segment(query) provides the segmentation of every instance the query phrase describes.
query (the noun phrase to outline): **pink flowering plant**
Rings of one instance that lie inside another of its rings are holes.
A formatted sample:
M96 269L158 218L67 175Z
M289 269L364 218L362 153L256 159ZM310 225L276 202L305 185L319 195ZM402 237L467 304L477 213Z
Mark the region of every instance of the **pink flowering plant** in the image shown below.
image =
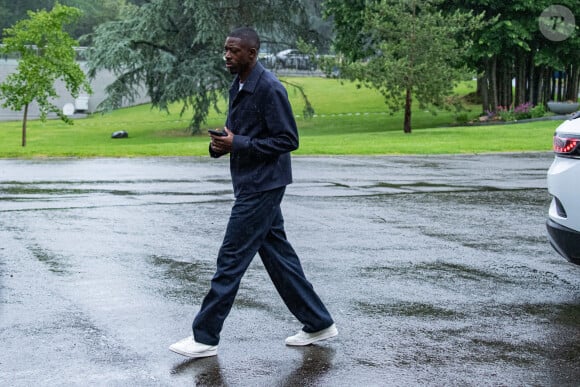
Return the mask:
M543 116L545 112L543 106L539 105L536 108L531 102L527 102L519 105L514 108L506 106L497 106L495 111L487 111L486 113L488 120L494 120L509 121L526 119L531 118L539 117Z
M532 117L531 108L532 110L533 106L531 102L528 102L521 104L514 108L513 111L514 118L517 120L533 118Z

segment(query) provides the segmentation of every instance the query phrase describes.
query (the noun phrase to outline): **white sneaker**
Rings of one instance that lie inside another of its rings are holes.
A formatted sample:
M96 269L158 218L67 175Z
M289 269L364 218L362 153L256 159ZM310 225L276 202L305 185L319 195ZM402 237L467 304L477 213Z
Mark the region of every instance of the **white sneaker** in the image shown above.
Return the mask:
M217 346L213 346L199 343L194 340L193 336L190 336L171 345L168 349L181 355L193 358L208 357L217 355Z
M338 331L334 323L331 326L325 329L316 332L310 333L305 332L302 330L297 334L293 336L288 337L285 341L286 345L293 346L304 346L309 345L315 342L327 339L338 335Z

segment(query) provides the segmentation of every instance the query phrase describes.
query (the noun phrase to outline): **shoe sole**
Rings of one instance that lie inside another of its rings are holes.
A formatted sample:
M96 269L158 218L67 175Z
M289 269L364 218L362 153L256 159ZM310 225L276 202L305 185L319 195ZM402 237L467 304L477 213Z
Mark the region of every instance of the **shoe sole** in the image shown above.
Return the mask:
M338 330L336 329L331 331L330 331L320 335L320 336L315 337L305 341L295 342L286 342L287 347L288 346L306 346L314 343L320 341L328 339L334 337L338 335Z
M202 352L196 353L189 353L173 348L170 345L169 350L173 352L186 357L195 358L199 358L215 356L217 355L217 349L210 350Z

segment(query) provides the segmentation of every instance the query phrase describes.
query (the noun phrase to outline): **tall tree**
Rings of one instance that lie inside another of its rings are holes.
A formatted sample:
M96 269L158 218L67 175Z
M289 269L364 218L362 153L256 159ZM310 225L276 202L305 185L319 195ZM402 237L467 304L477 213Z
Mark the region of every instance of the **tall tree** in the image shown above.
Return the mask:
M352 62L363 59L370 56L374 53L370 43L370 37L365 31L364 27L367 5L371 6L378 0L352 0L348 1L342 0L325 0L323 3L323 13L325 17L332 20L335 33L334 45L337 52L345 56L347 61Z
M414 98L422 109L446 107L446 98L451 95L454 83L465 75L462 59L462 52L472 43L468 37L471 31L480 25L481 16L475 16L470 12L454 12L445 16L437 7L439 0L384 0L357 2L333 0L326 2L328 16L332 15L339 20L337 32L337 41L342 52L346 54L346 60L342 70L344 75L380 91L391 111L404 110L404 133L412 132L412 108ZM353 13L357 16L353 23L355 29L346 23L347 15Z
M62 4L78 8L82 11L82 15L76 23L70 26L68 30L73 37L80 40L85 45L91 45L90 39L82 39L87 35L92 33L98 25L109 21L118 20L126 7L130 6L130 2L126 0L103 0L99 1L79 0L59 0Z
M67 30L73 38L78 39L83 35L91 33L96 26L106 21L114 20L118 19L122 9L135 1L127 0L103 0L99 1L89 0L60 0L60 4L80 9L83 13L76 21L67 27ZM57 0L0 0L0 31L14 24L18 21L27 17L27 11L51 10Z
M16 1L12 0L0 0L0 15L2 16L0 19L0 31L13 25L20 20L26 18L28 11L37 11L43 9L51 9L55 2L55 0L20 0Z
M488 0L484 2L477 0L445 0L442 8L454 10L460 9L478 12L485 12L486 18L492 22L489 27L476 32L475 43L468 52L469 64L478 72L478 92L481 98L483 112L494 111L500 106L516 106L527 102L537 105L544 104L550 100L567 99L577 100L580 77L580 39L577 26L573 27L569 36L561 41L541 32L541 21L543 13L551 8L554 2L549 0L514 0L509 2L501 0ZM559 7L567 7L572 18L572 10L577 10L577 0L559 0ZM555 18L553 22L559 22L559 18Z
M233 27L251 25L261 32L262 41L275 41L280 36L293 37L306 31L300 23L305 9L301 0L281 0L274 2L266 2L259 0L225 0L217 2L210 0L152 0L137 8L128 10L122 20L106 23L98 27L93 37L93 47L88 51L89 75L95 75L97 71L104 69L112 71L117 79L107 87L108 97L99 107L105 110L120 107L123 100L132 100L141 92L145 92L150 96L153 106L166 111L172 103L182 104L181 113L192 110L191 131L197 133L212 106L217 109L217 104L232 80L224 69L222 49L227 34Z
M84 73L76 61L74 47L78 44L64 30L65 25L74 21L80 16L80 11L76 8L64 6L56 3L51 11L28 12L28 19L21 20L12 27L4 30L4 44L0 49L4 53L19 53L20 58L16 72L9 75L0 86L0 98L3 102L2 106L17 111L23 110L22 133L22 146L26 146L26 131L28 108L33 101L37 102L40 109L42 121L46 118L47 113L54 112L64 121L68 123L73 123L60 109L50 101L57 96L54 84L57 79L64 80L67 90L76 98L82 89L90 93L90 86L85 77Z

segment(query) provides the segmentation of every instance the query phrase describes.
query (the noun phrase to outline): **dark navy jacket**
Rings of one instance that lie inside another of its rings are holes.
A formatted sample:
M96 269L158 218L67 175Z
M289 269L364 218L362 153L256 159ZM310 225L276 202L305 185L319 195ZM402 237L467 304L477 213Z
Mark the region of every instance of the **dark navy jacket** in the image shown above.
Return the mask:
M288 185L292 182L291 160L290 152L298 148L299 142L296 124L286 91L278 79L258 62L255 66L239 92L239 76L234 80L229 95L229 108L226 126L234 135L233 149L230 155L230 168L235 196L265 191ZM219 158L221 154L213 152L210 146L210 156Z

